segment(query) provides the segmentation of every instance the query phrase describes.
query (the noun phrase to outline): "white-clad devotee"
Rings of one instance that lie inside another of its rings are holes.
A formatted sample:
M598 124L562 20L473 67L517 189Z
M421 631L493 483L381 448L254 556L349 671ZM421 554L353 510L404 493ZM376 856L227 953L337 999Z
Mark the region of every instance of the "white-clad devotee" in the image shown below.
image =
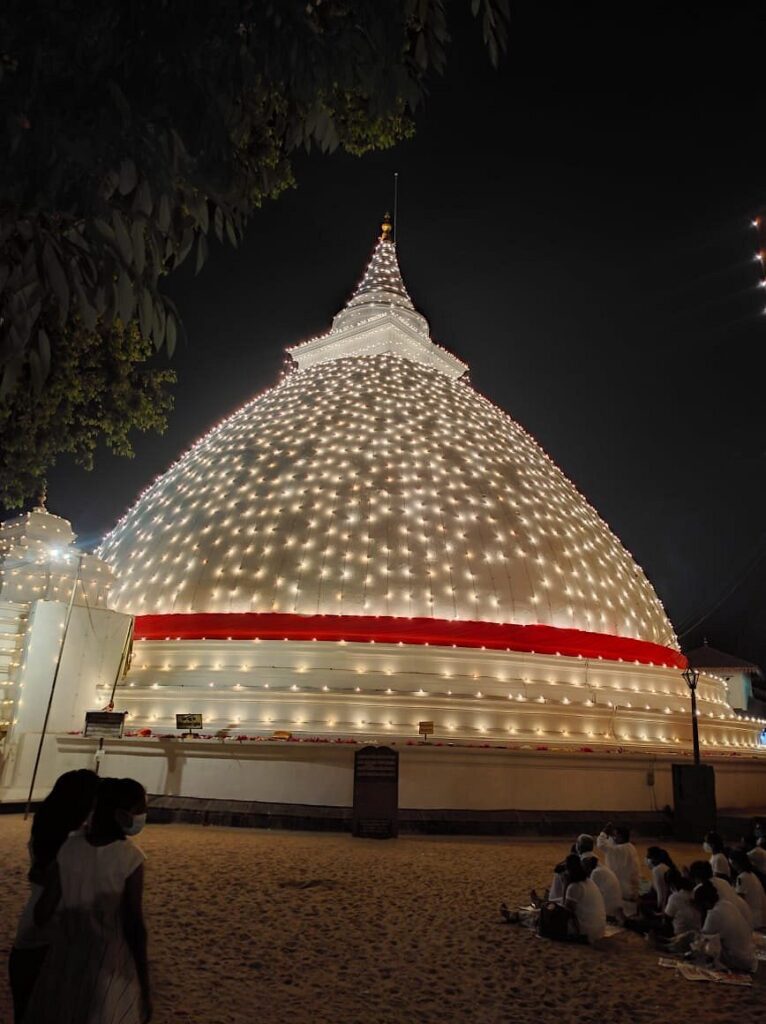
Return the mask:
M651 872L652 889L655 895L657 912L663 912L665 908L669 894L666 878L667 874L675 867L667 851L660 847L652 846L647 851L646 862Z
M721 959L724 965L735 971L755 972L757 968L752 930L730 902L722 900L711 881L706 881L696 887L694 894L694 900L704 917L702 929L703 934L719 936L721 946Z
M734 885L735 892L743 899L750 909L752 916L752 924L754 929L760 929L766 927L766 893L760 881L753 871L750 859L744 851L734 851L730 858L731 865L736 877Z
M547 898L553 902L563 902L567 883L564 861L554 868L554 872ZM593 837L587 834L580 834L571 848L571 852L583 858L593 855L594 843Z
M742 897L738 895L729 882L722 878L713 875L711 865L705 861L697 861L692 863L689 869L690 878L697 886L708 881L713 885L721 901L731 903L752 931L753 927L752 913L748 905Z
M587 875L583 862L577 854L571 854L566 859L566 871L569 882L566 890L564 906L572 912L577 924L577 932L589 942L594 942L603 937L606 926L606 912L603 899L597 886Z
M694 884L691 879L683 875L674 868L666 874L665 879L669 890L669 894L664 911L665 916L672 922L673 934L677 936L700 930L702 922L701 914L694 900Z
M753 848L748 850L748 856L753 867L757 871L762 875L766 876L766 840L759 838Z
M708 832L703 843L703 848L710 856L710 863L714 876L725 878L727 880L731 881L731 868L728 857L725 852L723 840L719 834L715 832Z
M620 883L623 900L633 904L638 900L639 890L640 865L637 850L630 840L630 829L625 826L612 827L609 822L597 838L596 845L603 854L607 866L614 872Z
M604 864L601 864L595 856L590 855L583 858L583 865L589 878L594 882L601 894L604 904L607 918L621 920L623 916L623 903L621 887L618 878L611 869Z

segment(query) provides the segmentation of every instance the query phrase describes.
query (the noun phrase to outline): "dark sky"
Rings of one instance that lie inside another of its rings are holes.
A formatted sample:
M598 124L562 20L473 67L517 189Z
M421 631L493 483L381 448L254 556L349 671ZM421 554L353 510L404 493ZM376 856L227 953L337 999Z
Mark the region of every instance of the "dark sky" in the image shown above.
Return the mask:
M242 249L216 247L199 278L183 270L168 283L184 318L189 338L172 361L179 375L175 412L166 435L139 437L133 462L102 455L90 475L62 462L49 478L49 507L72 520L84 544L93 544L146 485L212 424L276 380L285 347L326 327L360 276L390 197L393 170L400 171L399 249L404 275L416 305L430 318L433 336L471 364L473 383L530 431L600 512L648 573L679 630L708 613L737 581L739 587L682 640L687 647L707 636L712 644L766 664L766 533L766 427L761 353L766 343L766 319L750 219L766 202L763 66L766 8L723 4L705 13L699 4L569 5L530 2L513 6L510 49L498 73L488 66L475 24L456 17L448 73L434 84L413 140L383 154L302 158L296 164L299 186L254 216Z

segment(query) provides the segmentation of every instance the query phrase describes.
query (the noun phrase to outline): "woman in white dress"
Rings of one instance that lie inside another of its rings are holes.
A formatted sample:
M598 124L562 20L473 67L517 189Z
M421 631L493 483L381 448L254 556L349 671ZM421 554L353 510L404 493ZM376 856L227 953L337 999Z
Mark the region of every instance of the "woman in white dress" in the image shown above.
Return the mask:
M56 913L54 937L24 1019L24 1024L146 1024L152 1017L142 902L144 854L126 837L139 833L146 819L146 794L140 784L130 779L104 779L100 783L91 820L84 830L69 837L60 850L35 908L35 922L41 927Z
M9 957L9 977L14 1006L14 1023L19 1024L23 1019L30 996L47 954L54 928L53 920L43 927L37 927L34 920L34 909L42 892L46 871L55 860L61 847L71 833L82 826L92 809L97 790L98 776L87 768L65 772L56 781L53 788L35 813L28 845L30 860L30 894L19 921L13 947Z

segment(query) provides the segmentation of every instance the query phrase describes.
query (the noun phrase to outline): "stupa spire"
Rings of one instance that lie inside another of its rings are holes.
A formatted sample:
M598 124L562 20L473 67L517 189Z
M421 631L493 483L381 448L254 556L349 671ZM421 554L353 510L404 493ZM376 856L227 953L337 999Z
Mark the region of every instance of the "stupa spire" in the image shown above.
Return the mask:
M371 256L361 280L344 308L334 317L331 330L287 350L301 369L330 360L367 355L387 351L434 368L452 378L460 377L467 371L466 365L456 357L431 341L428 322L416 308L405 286L399 265L390 214L386 213Z
M392 236L392 224L390 214L386 212L381 227L381 231L369 262L361 280L349 301L336 319L340 318L348 310L357 309L361 306L387 306L413 313L417 312L405 286L399 265L395 243Z

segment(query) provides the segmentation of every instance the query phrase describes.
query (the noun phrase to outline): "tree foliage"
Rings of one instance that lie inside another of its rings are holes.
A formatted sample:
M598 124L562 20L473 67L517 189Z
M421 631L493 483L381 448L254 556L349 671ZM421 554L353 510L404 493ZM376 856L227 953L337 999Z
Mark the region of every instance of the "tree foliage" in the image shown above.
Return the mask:
M86 468L91 468L96 447L100 441L117 454L130 457L134 454L130 438L131 431L163 431L173 402L168 388L175 379L174 371L152 367L153 344L142 336L135 322L125 327L118 320L105 337L81 327L55 336L50 372L44 390L36 394L29 368L23 371L9 398L0 404L0 506L17 507L34 495L57 456L67 453Z
M21 381L42 393L63 339L91 334L109 343L114 322L136 322L143 338L172 354L181 326L177 309L160 288L163 277L191 257L198 271L206 260L211 236L237 245L255 208L294 183L290 156L300 149L343 150L356 154L392 145L413 132L413 114L423 97L430 74L444 69L448 32L444 0L112 0L6 0L0 7L0 106L5 130L0 163L0 403L9 401ZM493 62L505 42L508 0L469 0Z

